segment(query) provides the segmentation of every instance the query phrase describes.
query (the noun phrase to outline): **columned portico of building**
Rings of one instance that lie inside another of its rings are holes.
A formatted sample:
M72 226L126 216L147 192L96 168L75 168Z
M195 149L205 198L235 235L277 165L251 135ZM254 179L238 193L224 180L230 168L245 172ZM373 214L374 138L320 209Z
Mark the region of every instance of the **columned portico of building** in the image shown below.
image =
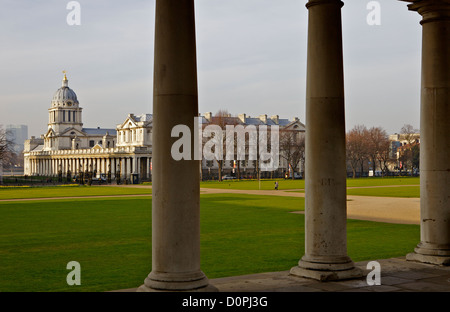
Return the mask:
M421 142L420 151L420 180L421 240L413 252L407 255L407 260L442 265L450 265L450 135L450 69L450 0L402 0L413 3L408 5L409 9L418 12L422 17L422 55L420 129Z
M336 280L362 277L362 271L356 268L354 264L347 254L347 247L346 224L347 220L346 205L346 157L343 58L342 40L341 9L343 3L339 0L310 0L306 5L308 12L308 43L307 66L306 109L306 142L305 215L305 254L300 260L297 265L290 270L291 275L311 278L319 280Z

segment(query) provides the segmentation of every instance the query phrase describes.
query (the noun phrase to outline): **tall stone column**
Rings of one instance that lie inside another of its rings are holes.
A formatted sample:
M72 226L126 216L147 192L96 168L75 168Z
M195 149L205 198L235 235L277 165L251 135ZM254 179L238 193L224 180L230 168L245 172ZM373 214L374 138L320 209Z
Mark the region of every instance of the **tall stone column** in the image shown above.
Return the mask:
M407 260L417 261L441 265L450 265L450 127L450 0L411 0L408 6L410 10L415 11L422 15L422 73L421 86L420 167L420 195L421 217L421 240L413 252L407 255Z
M346 221L346 170L344 88L341 18L341 8L344 4L339 0L310 0L306 5L309 11L308 28L307 76L306 99L306 123L308 127L306 134L305 221L305 254L296 266L291 269L291 275L311 278L319 280L336 280L360 277L362 273L347 255Z
M152 193L152 270L139 290L144 291L154 290L179 291L214 290L207 278L200 268L200 190L198 173L200 161L182 159L178 161L174 160L171 153L172 146L179 138L171 137L172 129L178 125L186 125L190 130L190 142L193 152L194 118L198 116L198 103L194 0L156 0L153 114L153 157L154 163Z

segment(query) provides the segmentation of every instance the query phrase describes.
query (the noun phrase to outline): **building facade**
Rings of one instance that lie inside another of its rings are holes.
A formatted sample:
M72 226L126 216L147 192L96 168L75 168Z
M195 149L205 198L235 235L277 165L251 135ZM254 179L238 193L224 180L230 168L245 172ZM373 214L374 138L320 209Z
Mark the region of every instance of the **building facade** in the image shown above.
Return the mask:
M82 110L75 92L68 85L67 74L63 76L62 85L55 93L50 104L47 131L38 138L32 136L24 142L24 174L29 176L68 177L74 178L91 173L94 178L131 181L137 178L140 181L151 180L152 138L153 114L134 115L130 113L124 121L113 128L84 128ZM280 147L279 164L275 171L267 172L259 172L257 161L248 158L248 145L246 160L225 160L221 162L202 158L201 169L203 179L219 179L219 169L222 177L226 175L235 178L266 178L302 176L305 161L294 161L294 166L292 159L285 159L286 148ZM277 115L272 116L262 115L255 117L251 117L246 114L240 114L236 116L214 116L210 111L199 117L203 128L212 124L224 126L228 125L257 126L278 126L280 130L280 145L282 145L286 133L295 133L296 139L304 138L305 130L305 125L296 117L291 120L281 118ZM204 136L203 143L208 140ZM292 146L288 150L296 148Z
M151 179L151 159L152 115L148 114L137 116L129 114L124 122L111 129L97 128L83 128L82 111L76 93L68 87L68 80L65 73L60 87L54 95L49 110L49 118L46 133L37 138L32 137L24 142L24 175L54 176L76 176L87 173L92 173L94 178L107 177L113 179L130 180L136 177L140 180L146 180Z
M216 125L225 130L226 125L237 126L241 126L245 129L249 126L257 129L261 126L266 126L268 130L273 126L277 126L279 130L279 151L278 168L272 171L259 171L258 160L252 160L249 156L249 138L246 138L245 155L245 160L239 160L236 154L233 160L226 160L224 154L223 161L217 159L209 160L204 157L202 159L202 179L219 179L219 169L221 172L220 176L225 176L228 178L279 178L302 177L304 172L304 148L305 126L296 116L292 120L281 118L277 115L269 116L265 114L257 117L252 117L244 113L236 116L231 116L231 114L217 114L214 116L211 112L207 112L202 116L200 121L203 129L209 125ZM203 145L210 138L203 137ZM267 140L270 141L269 134Z

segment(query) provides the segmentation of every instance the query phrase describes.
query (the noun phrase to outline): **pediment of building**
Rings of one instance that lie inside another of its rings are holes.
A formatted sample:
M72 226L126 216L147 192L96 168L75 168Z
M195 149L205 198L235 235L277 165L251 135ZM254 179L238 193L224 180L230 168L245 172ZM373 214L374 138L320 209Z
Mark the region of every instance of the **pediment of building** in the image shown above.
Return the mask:
M100 144L96 143L94 147L91 148L94 150L102 150L103 148Z
M60 134L60 136L71 136L83 137L87 134L75 128L69 128Z
M48 129L48 130L44 136L45 138L54 137L56 136L56 134L52 128Z
M135 120L129 116L128 116L126 120L121 124L118 125L117 129L120 130L125 129L129 129L137 127L137 124Z
M305 131L306 129L305 125L298 120L294 120L283 128L286 130Z

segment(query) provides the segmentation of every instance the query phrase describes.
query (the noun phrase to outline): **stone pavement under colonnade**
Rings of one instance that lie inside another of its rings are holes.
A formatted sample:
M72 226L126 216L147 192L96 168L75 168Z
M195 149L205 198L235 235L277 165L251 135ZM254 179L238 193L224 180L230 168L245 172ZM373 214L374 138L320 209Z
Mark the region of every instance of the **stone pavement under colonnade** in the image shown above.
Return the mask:
M365 272L364 277L357 279L334 281L325 281L323 282L311 279L292 276L289 274L289 270L278 272L269 272L239 276L219 278L210 280L210 284L214 286L221 292L245 293L246 292L450 292L450 266L439 266L410 261L406 261L404 256L399 258L381 259L375 260L380 264L381 272L380 285L369 285L367 281L367 276L372 270L367 268L368 261L357 262L356 267L360 268ZM137 288L118 290L116 292L135 292Z

